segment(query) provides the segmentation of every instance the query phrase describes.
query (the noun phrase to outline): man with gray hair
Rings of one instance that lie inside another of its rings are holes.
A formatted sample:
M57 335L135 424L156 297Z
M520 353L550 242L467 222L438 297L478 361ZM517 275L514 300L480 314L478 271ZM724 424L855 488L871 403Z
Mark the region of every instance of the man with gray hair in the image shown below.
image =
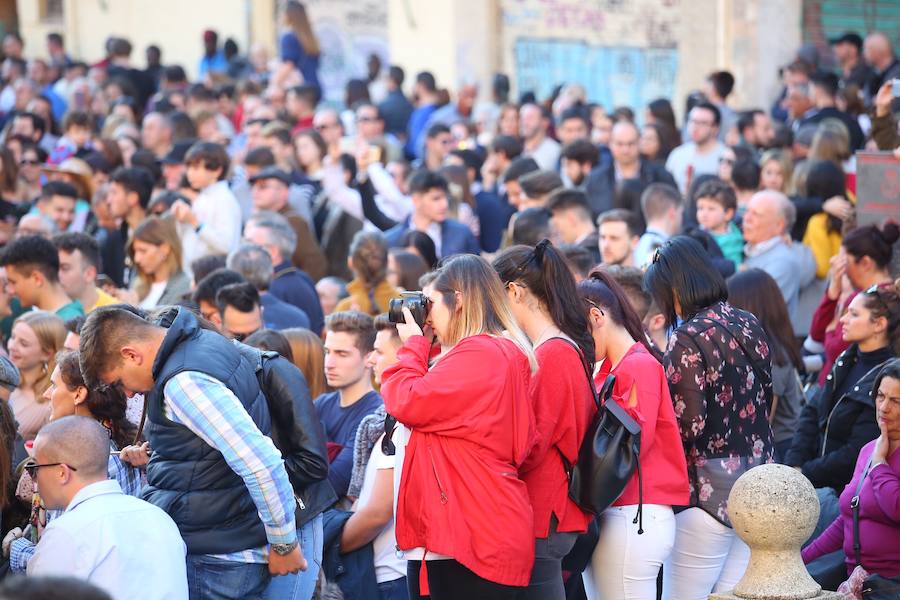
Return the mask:
M108 592L114 599L137 598L188 598L186 567L186 546L173 519L157 506L124 494L117 481L108 479L109 433L94 419L82 416L67 416L48 423L40 431L34 442L34 464L26 467L37 484L45 508L66 511L48 524L27 569L28 576L71 576L89 581Z
M796 217L796 209L788 197L777 191L765 190L755 193L749 202L743 221L743 232L746 243L744 251L746 258L741 268L757 268L766 272L774 278L788 307L791 321L796 333L802 333L807 326L798 311L798 304L801 291L815 280L816 265L814 257L806 245L791 242L790 232Z
M277 298L304 311L309 318L311 331L320 332L324 326L324 314L313 281L307 273L291 263L290 258L297 241L296 233L286 218L280 214L268 211L262 211L254 214L248 221L244 229L244 240L262 247L268 252L273 264L274 272L268 291Z
M229 255L226 263L227 267L243 276L260 293L260 305L262 309L263 322L266 328L278 330L298 327L310 329L310 320L306 312L277 298L268 291L274 274L272 259L264 247L255 244L245 243Z

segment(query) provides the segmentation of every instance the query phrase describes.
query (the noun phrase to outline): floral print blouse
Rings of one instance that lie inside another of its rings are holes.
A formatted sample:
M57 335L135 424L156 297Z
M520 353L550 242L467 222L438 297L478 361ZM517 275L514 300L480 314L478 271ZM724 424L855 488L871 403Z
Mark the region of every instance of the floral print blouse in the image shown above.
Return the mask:
M755 316L722 301L705 309L678 327L670 338L664 364L688 466L691 489L691 505L702 508L719 521L730 527L727 511L727 497L735 481L750 468L773 461L773 440L768 414L772 399L771 358L766 334Z

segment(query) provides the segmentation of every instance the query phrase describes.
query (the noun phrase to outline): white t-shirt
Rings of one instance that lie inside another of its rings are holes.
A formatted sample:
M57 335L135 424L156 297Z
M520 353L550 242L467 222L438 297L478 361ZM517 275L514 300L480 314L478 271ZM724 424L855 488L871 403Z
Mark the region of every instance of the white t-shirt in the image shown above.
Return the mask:
M382 583L395 580L406 576L406 558L398 558L396 548L395 523L393 516L373 542L375 573L377 582ZM358 500L358 509L366 505L370 500L373 492L377 471L384 469L394 469L395 456L386 456L381 449L384 434L376 442L366 466L363 483ZM396 428L392 439L396 442L398 437Z
M688 190L688 167L692 168L691 181L700 175L707 174L717 175L719 159L727 148L723 143L717 142L713 150L705 154L698 154L696 143L688 142L676 148L671 152L666 162L665 168L672 174L682 194L686 194Z
M397 516L397 506L399 495L399 490L405 456L405 451L411 435L411 430L398 422L392 437L396 448L395 456L394 481L394 515ZM419 547L405 551L397 551L395 555L401 555L403 561L412 560L446 560L454 558L428 551L427 557L423 548Z
M165 290L169 280L156 282L151 285L147 295L139 304L140 308L149 310L155 308L158 304Z

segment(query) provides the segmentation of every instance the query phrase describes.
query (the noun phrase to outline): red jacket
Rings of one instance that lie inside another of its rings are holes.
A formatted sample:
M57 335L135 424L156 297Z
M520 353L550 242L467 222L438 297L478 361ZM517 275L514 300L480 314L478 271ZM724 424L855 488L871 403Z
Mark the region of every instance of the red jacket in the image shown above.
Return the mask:
M561 532L585 532L592 516L582 511L568 496L568 480L560 453L565 455L570 464L575 464L588 424L596 410L594 402L579 354L570 344L561 339L551 339L540 345L535 352L540 367L532 379L530 388L537 429L537 444L519 471L527 486L534 512L534 534L536 538L548 538L551 514L555 514L558 521L557 530Z
M534 556L533 516L525 483L518 478L518 471L534 443L534 418L527 393L531 375L527 357L508 339L479 334L462 340L428 370L429 342L422 336L411 337L398 353L399 362L384 372L381 390L387 412L412 430L405 454L397 502L396 535L399 548L406 550L418 547L452 557L484 579L505 585L524 586L529 582Z
M690 494L686 460L666 377L662 365L638 342L633 345L612 372L616 377L613 394L629 414L638 421L641 427L640 463L643 477L643 503L673 506L685 506L689 504ZM635 473L621 497L615 502L613 506L636 505L639 499L637 473ZM606 360L595 377L595 383L598 391L610 371L610 362Z
M824 386L825 380L838 356L850 346L850 342L844 341L842 333L843 329L842 323L838 320L834 328L829 331L827 327L835 317L838 306L837 300L831 300L826 291L814 313L810 327L809 336L814 340L823 344L825 348L825 358L818 377L818 383ZM854 291L840 307L840 311L836 316L841 316L846 310L852 300L860 292Z

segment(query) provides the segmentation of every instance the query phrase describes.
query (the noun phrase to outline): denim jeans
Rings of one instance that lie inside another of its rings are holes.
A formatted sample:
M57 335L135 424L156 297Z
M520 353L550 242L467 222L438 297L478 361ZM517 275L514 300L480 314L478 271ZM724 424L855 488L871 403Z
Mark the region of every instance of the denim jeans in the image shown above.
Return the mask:
M406 576L400 578L378 584L379 596L380 600L409 600L409 595Z
M298 529L298 538L300 542L301 551L308 564L307 570L296 574L272 577L263 597L266 600L310 600L315 590L321 566L323 550L323 516L320 514Z
M535 559L529 585L519 594L519 600L565 600L566 596L562 576L561 562L564 557L572 550L578 534L573 532L560 533L556 531L557 523L556 516L552 516L547 538L536 539L535 548Z
M260 600L270 578L267 563L248 563L222 560L204 555L187 555L187 575L190 600L229 600L237 598L244 600Z

